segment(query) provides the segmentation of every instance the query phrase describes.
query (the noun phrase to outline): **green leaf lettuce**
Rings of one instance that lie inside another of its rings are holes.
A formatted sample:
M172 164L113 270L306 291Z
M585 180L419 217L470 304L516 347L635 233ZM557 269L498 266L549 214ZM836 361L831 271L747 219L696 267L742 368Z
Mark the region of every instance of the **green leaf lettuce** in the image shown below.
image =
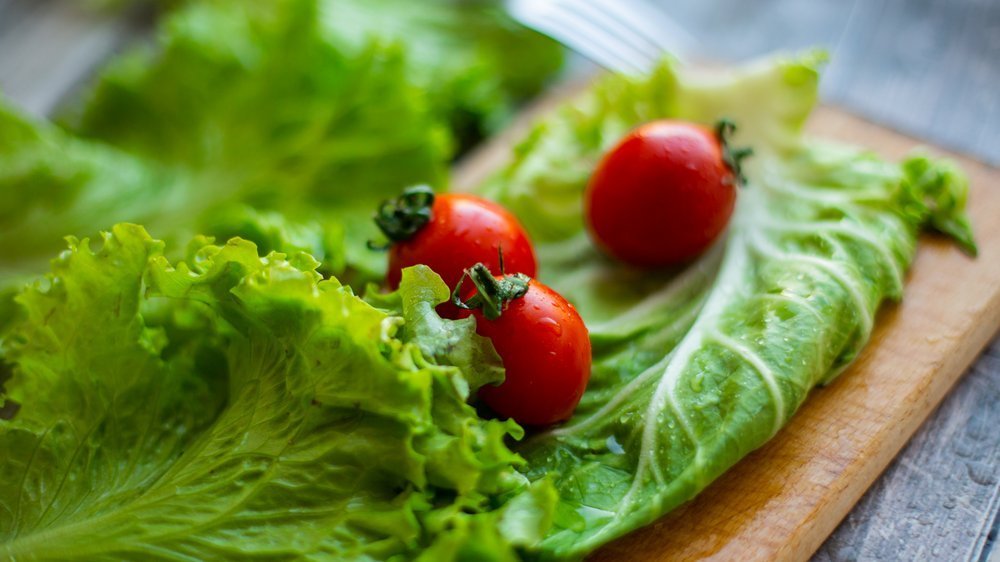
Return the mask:
M153 44L129 52L103 69L86 101L63 120L64 129L27 118L0 100L0 303L0 332L11 289L46 270L48 259L61 249L63 235L89 236L118 222L141 223L176 248L196 234L253 239L263 251L307 251L322 262L322 270L359 286L382 275L385 257L364 247L367 240L379 236L369 217L379 202L418 182L443 187L456 138L502 121L514 99L534 92L559 64L560 52L555 44L512 23L495 5L436 2L418 9L408 2L329 2L321 0L280 0L273 2L206 0L188 3L163 17Z
M96 248L87 240L73 240L48 275L16 298L25 313L9 336L13 376L7 383L9 398L22 406L12 420L0 421L0 553L4 558L48 560L143 559L326 558L358 560L475 558L496 560L515 559L514 545L537 541L550 521L554 494L545 483L528 488L517 469L524 462L504 445L505 436L521 434L516 424L481 420L466 402L484 366L470 361L441 364L423 354L419 321L372 307L334 280L321 280L311 256L274 254L261 258L252 243L235 239L223 246L195 242L186 261L175 265L163 256L163 245L135 226L119 225ZM406 277L399 298L424 311L424 322L448 324L414 299L435 298L444 284L419 269ZM485 341L469 336L460 345L482 347ZM462 355L478 359L486 350Z

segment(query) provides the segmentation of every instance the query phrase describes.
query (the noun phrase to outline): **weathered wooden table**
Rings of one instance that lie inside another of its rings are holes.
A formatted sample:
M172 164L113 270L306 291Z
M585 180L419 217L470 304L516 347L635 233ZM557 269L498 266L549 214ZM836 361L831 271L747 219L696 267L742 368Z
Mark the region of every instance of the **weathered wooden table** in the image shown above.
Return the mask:
M703 41L704 55L724 60L741 60L777 49L794 49L817 45L826 46L833 55L823 83L824 98L877 122L1000 166L1000 0L658 0L669 6L676 18ZM980 560L1000 562L1000 548L995 548L1000 512L1000 338L991 345L914 438L818 552L815 560ZM0 91L34 114L45 115L112 52L142 37L148 23L141 13L124 19L85 12L78 0L0 0Z

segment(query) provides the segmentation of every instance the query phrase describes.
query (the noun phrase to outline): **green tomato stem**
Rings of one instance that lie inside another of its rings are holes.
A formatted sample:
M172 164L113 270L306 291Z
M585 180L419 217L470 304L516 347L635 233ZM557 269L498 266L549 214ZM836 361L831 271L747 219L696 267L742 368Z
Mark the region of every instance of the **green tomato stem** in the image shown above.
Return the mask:
M401 242L409 239L432 219L432 207L436 196L429 186L423 185L406 188L400 196L394 199L383 201L373 217L376 224L389 241L385 244L377 244L372 241L367 242L370 249L385 250L394 242Z
M466 269L452 293L452 303L459 308L467 310L482 309L483 316L489 320L496 320L500 317L505 306L512 300L523 297L527 292L529 285L530 278L523 274L504 275L498 279L492 274L487 266L482 263L478 263ZM471 280L478 292L467 301L463 301L461 297L461 288L467 278Z
M731 144L731 139L737 128L736 124L731 120L727 118L722 118L716 123L715 132L718 140L721 145L723 161L728 168L733 172L738 187L746 184L746 178L742 169L742 161L753 154L753 149L749 147L734 148Z

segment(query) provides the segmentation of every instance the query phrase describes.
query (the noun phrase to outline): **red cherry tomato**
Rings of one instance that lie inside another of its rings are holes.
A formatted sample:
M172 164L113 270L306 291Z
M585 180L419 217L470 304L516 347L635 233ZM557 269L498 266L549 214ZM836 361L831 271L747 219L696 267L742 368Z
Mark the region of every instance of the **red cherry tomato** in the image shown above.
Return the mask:
M497 204L475 196L462 194L434 194L430 212L430 219L407 238L393 242L389 251L387 283L392 290L398 289L402 269L419 264L427 265L439 275L450 288L458 283L464 270L479 262L500 271L498 251L502 249L505 271L513 273L522 273L532 277L537 274L537 262L532 244L525 230L513 215Z
M482 309L462 310L460 315L466 317L471 314L477 318L477 334L489 338L503 361L506 373L505 381L498 386L486 385L479 390L479 397L500 416L512 418L522 425L547 425L569 419L580 400L590 378L591 360L591 345L587 328L575 308L559 294L540 282L531 279L525 294L506 303L497 319L488 319ZM466 302L478 293L474 287L466 293Z
M649 123L632 131L604 156L590 180L585 195L585 212L592 237L605 252L622 261L636 265L651 267L673 265L692 259L707 249L725 228L734 210L739 175L738 160L749 154L749 150L729 150L723 137L734 129L730 122L719 123L716 133L700 125L685 122L664 120Z

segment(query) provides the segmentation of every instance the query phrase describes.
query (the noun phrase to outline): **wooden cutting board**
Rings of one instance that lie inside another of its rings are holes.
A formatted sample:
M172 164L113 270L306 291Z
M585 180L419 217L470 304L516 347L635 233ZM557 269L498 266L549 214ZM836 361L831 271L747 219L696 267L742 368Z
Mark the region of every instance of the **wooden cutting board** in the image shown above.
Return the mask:
M830 386L815 390L788 425L763 447L746 457L689 503L653 523L595 552L590 561L666 561L699 559L753 561L806 561L833 531L1000 328L1000 170L973 160L931 149L954 158L969 176L971 187L969 209L980 251L979 258L970 259L941 237L925 236L908 278L903 303L883 306L870 342L855 363ZM922 143L833 108L823 106L808 124L812 134L868 147L896 161ZM458 164L454 180L456 190L470 189L503 163L532 120L580 89L572 84L531 108L508 130Z

